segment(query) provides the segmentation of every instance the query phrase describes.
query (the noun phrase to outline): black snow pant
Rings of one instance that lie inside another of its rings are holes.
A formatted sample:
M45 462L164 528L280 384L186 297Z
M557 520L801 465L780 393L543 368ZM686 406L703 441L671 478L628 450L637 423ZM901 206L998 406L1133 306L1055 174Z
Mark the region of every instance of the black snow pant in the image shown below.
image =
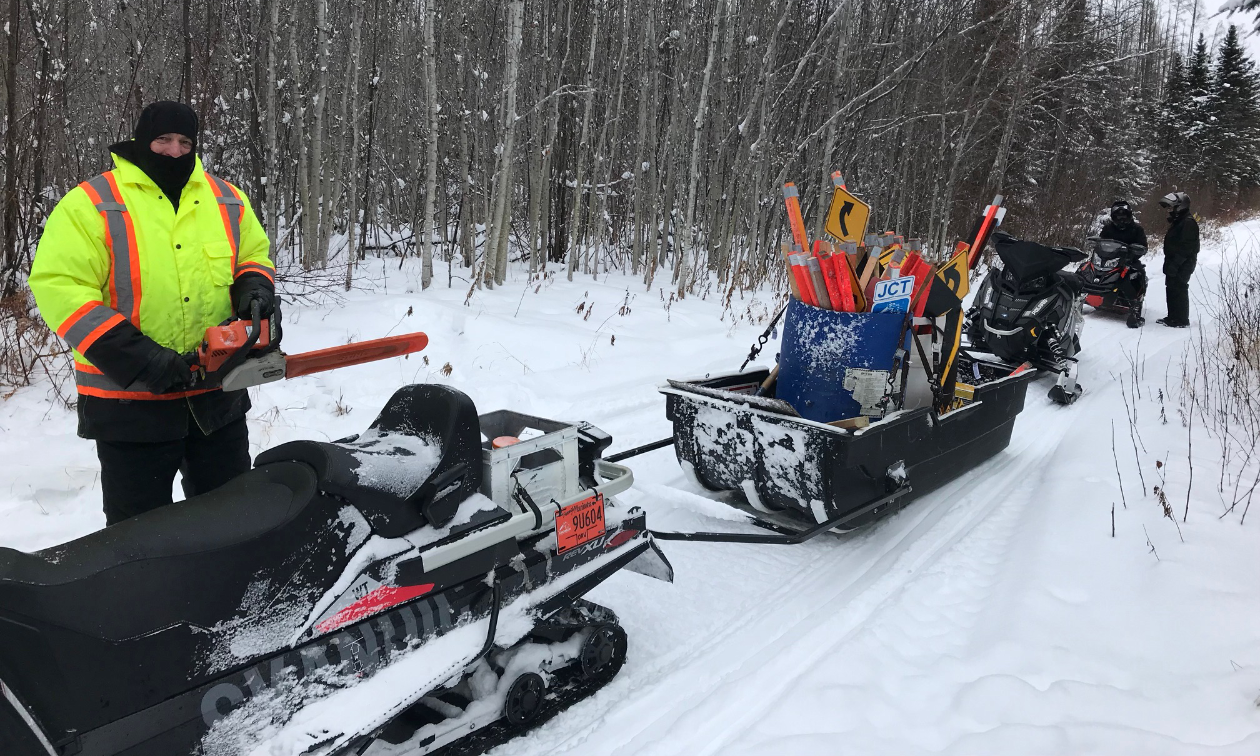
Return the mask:
M107 525L112 525L134 516L172 503L172 488L176 470L182 474L182 485L186 498L211 491L251 468L246 419L242 417L205 436L195 422L191 424L187 438L161 442L129 442L97 441L97 451L100 462L104 509Z
M1166 257L1162 268L1166 278L1167 319L1169 323L1176 325L1189 325L1189 306L1188 287L1191 276L1196 266L1197 258L1193 257Z

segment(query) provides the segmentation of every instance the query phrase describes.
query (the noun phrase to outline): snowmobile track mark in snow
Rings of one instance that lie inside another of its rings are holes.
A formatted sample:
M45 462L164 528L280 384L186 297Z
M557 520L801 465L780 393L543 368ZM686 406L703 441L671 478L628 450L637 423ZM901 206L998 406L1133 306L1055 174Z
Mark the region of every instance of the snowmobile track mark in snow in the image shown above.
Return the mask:
M908 509L875 527L804 546L800 550L774 551L784 559L796 557L799 566L773 592L787 601L767 605L766 596L750 596L725 625L633 671L583 706L596 709L582 718L627 733L619 745L602 746L592 740L599 728L591 726L530 742L521 754L685 754L718 753L742 734L728 730L732 721L756 722L757 714L778 699L774 692L787 687L819 657L844 643L999 508L1012 492L1028 484L1027 478L1056 447L1070 425L1071 416L1047 405L1036 415L1048 425L1037 434L1017 434L1008 450L976 469L974 475L953 481ZM660 715L651 720L629 721L631 709L641 717L642 708L633 702L650 698ZM697 546L693 548L720 549L724 560L739 561L744 551L762 551L756 547ZM906 521L911 523L892 543L868 556L863 548L877 543ZM962 492L977 479L1000 484L968 495ZM747 697L723 702L722 691L736 685ZM862 562L855 574L847 569L854 558ZM805 648L809 653L792 658L790 649ZM799 617L786 626L771 618ZM749 682L748 675L764 675L767 679ZM838 632L830 625L844 623ZM789 650L780 648L788 640Z

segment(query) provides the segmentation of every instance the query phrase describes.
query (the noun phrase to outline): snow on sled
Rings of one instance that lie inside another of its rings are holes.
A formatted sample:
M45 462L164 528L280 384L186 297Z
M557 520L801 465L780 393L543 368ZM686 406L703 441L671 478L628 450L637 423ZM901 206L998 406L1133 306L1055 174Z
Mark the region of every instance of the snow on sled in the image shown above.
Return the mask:
M495 746L599 688L616 674L625 657L626 637L613 612L580 597L622 567L671 581L673 572L649 534L641 509L624 507L612 497L632 485L631 471L600 458L611 439L592 425L562 423L501 411L479 417L470 398L448 387L419 385L399 389L365 434L333 443L298 440L261 453L254 469L214 492L152 512L37 554L0 549L0 754L7 756L199 756L473 753ZM486 439L530 436L503 448Z
M859 527L954 479L1004 449L1010 440L1015 419L1023 407L1027 385L1034 374L1029 370L960 391L960 407L939 415L931 406L898 411L861 428L845 428L800 417L790 405L771 396L754 395L770 373L762 369L692 381L671 381L660 389L667 397L667 417L672 421L677 459L699 484L711 490L738 492L728 502L752 515L756 520L799 541L830 530L843 531ZM775 536L709 538L692 535L680 540L739 540L753 542L777 542Z

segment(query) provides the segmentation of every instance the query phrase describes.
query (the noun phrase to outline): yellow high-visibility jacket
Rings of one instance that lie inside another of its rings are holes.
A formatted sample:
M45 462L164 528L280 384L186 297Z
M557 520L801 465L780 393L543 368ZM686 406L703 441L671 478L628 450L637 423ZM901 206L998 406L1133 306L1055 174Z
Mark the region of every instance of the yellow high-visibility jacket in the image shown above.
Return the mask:
M175 209L153 180L132 163L114 154L115 169L79 185L62 198L48 218L36 252L29 283L43 318L73 348L79 394L109 399L172 400L198 392L154 394L132 384L143 367L143 355L152 354L152 341L183 354L198 347L207 329L232 315L231 284L242 275L262 275L274 282L274 266L268 255L269 241L246 196L236 187L204 172L199 157Z

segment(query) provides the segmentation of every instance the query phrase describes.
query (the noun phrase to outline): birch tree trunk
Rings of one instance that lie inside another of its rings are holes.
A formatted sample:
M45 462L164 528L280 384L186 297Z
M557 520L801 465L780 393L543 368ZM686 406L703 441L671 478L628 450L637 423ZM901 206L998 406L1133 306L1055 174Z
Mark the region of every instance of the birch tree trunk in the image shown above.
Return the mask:
M267 50L267 85L264 115L264 122L267 154L265 183L266 187L266 221L273 245L278 241L280 230L277 220L279 185L278 181L279 167L279 147L277 139L277 122L280 117L279 98L280 94L277 88L276 61L276 47L279 42L278 37L279 14L280 4L279 0L269 0L269 20Z
M359 114L359 82L361 70L361 30L363 21L364 3L354 3L354 14L352 23L351 42L350 102L349 109L352 135L349 153L348 188L346 192L348 203L345 288L348 292L352 284L354 267L357 261L355 227L358 215L358 160L361 132Z
M297 170L297 192L298 200L290 216L290 226L300 220L302 232L298 236L303 269L309 271L314 267L315 257L311 245L313 237L309 229L309 218L312 213L309 174L309 149L305 126L305 105L301 89L301 68L298 55L297 36L299 10L293 6L290 22L290 76L293 88L293 105L296 119L294 137L297 142L296 149L298 153Z
M571 282L578 263L578 251L581 240L581 232L580 223L585 193L585 162L588 145L590 119L593 100L593 75L599 19L598 11L593 11L592 27L585 81L587 91L584 96L585 102L577 153L577 165L575 174L574 205L570 228L570 237L568 253L567 278Z
M647 186L649 169L647 146L649 105L653 100L655 76L654 8L649 6L644 30L641 61L645 77L640 84L634 170L635 181L634 190L633 220L634 224L631 261L632 273L637 275L642 271L645 235L648 231L643 213L645 196L648 190Z
M493 274L495 285L505 284L508 259L508 243L510 236L512 182L516 125L517 116L516 111L517 87L522 30L524 0L512 0L508 8L509 22L509 35L506 66L506 101L504 111L504 136L499 158L499 179L496 189L497 208L492 221L495 225L490 234L491 246L495 249Z
M437 20L436 0L426 0L426 20L424 26L424 37L423 52L425 75L425 95L427 112L426 175L421 250L422 265L421 278L421 289L426 289L432 284L433 270L433 256L432 239L434 232L434 205L437 188L437 154L439 105L435 63L436 51L434 28Z
M717 10L713 20L707 55L696 112L693 122L693 135L689 168L689 182L683 236L685 241L679 251L678 298L683 299L692 283L693 269L698 263L698 255L694 241L694 230L696 197L699 179L700 148L704 125L710 81L718 42L720 26L726 15L727 0L718 0Z
M327 259L327 249L322 245L323 237L322 225L325 221L327 207L323 206L324 189L323 183L326 178L323 149L325 139L324 115L328 93L328 67L329 49L327 12L328 0L316 0L317 64L318 82L314 99L314 122L308 139L311 143L308 165L308 201L305 211L307 240L303 240L309 251L311 267L324 267Z

